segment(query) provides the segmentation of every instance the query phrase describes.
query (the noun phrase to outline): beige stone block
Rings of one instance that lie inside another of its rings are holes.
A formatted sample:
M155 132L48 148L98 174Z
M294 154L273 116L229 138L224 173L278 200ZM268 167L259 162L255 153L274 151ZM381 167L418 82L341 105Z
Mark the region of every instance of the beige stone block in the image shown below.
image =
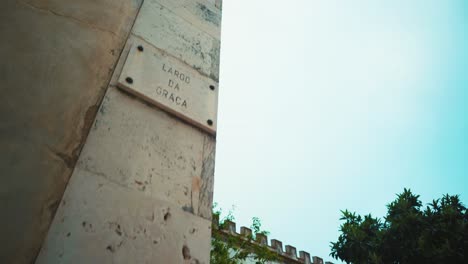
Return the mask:
M169 9L174 13L189 22L193 25L204 31L209 34L216 39L220 39L221 29L221 11L216 5L215 1L199 0L157 0L160 4Z
M215 141L213 137L187 123L182 122L177 118L167 114L159 108L150 106L142 101L131 97L113 86L107 92L85 145L80 156L77 167L83 170L88 171L126 188L130 188L148 196L167 201L187 211L208 219L211 219L211 211L213 186Z
M93 173L79 169L76 169L65 194L43 247L37 260L36 264L63 263L69 264L78 263L143 263L209 263L211 228L211 222L184 211L170 203L144 195L140 192L123 187Z
M158 0L149 0L144 2L136 22L133 29L133 34L137 35L158 48L181 60L200 72L216 81L219 81L219 57L220 41L187 20L177 15L173 12L159 3Z
M214 135L216 133L217 121L218 85L211 79L201 75L195 70L185 64L148 44L144 40L138 39L131 48L122 71L118 80L118 86L150 103L155 105Z

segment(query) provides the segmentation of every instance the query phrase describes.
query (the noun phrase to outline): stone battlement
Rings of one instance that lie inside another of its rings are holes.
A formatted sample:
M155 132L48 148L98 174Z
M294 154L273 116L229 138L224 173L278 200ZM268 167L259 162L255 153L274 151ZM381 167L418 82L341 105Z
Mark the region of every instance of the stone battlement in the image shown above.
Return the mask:
M305 251L300 251L298 256L296 247L290 245L286 245L283 249L283 243L279 240L275 239L271 239L269 245L267 236L262 234L257 234L255 240L251 242L266 246L270 250L275 253L279 255L280 263L291 264L334 264L331 262L324 262L322 258L315 256L311 257L309 253ZM240 227L240 231L239 234L236 230L236 223L228 220L224 221L222 227L219 219L219 215L213 214L212 223L213 221L213 228L212 232L217 232L223 236L229 236L248 237L252 235L252 231L250 228L243 226Z

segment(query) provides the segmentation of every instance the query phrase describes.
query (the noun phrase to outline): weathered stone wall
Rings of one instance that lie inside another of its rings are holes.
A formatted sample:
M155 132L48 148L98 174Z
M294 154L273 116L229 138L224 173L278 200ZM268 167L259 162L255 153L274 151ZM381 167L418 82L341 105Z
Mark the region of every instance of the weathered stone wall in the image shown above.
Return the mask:
M57 208L96 113L141 4L142 0L7 0L1 2L0 13L0 177L0 207L2 211L0 219L0 263L32 263L36 257Z
M141 98L117 87L120 74L125 64L129 51L141 45L145 47L141 54L161 53L170 58L171 67L179 69L190 68L190 78L208 80L200 83L218 83L221 7L220 1L196 0L145 0L142 6L93 124L36 263L209 263L211 232L211 211L214 174L215 136L155 106ZM134 76L134 85L142 81Z

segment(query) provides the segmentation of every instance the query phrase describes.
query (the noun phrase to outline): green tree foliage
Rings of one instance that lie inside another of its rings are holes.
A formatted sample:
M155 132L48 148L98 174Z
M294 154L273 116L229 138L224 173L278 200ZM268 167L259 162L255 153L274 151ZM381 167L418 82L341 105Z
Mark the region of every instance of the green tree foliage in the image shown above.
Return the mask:
M468 263L468 214L467 209L460 201L457 195L452 196L447 194L424 207L419 199L419 195L414 195L409 189L404 189L403 193L398 195L396 200L387 205L388 211L383 220L368 215L360 216L346 210L341 212L343 223L340 228L341 233L337 242L331 244L331 256L347 263L373 263L382 264L391 263L395 264L418 263Z
M252 231L252 235L246 236L227 235L219 230L224 229L229 221L234 221L234 217L232 211L229 211L226 217L220 220L219 229L213 223L212 232L212 246L210 258L210 264L239 264L248 259L253 261L258 264L263 264L269 261L273 261L278 259L277 254L264 245L261 245L255 242L257 234L268 235L267 231L261 229L261 221L256 217L252 218L252 223L251 227ZM213 214L219 218L221 214L221 210L216 208L216 203L213 210Z

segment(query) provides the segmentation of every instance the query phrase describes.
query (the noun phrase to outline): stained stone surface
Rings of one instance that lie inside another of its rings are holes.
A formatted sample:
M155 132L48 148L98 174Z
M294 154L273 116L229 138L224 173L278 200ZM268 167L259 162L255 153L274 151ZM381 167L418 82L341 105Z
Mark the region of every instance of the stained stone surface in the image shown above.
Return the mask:
M36 263L40 264L57 263L76 264L85 263L123 263L192 263L209 264L211 230L211 221L196 216L190 213L185 212L172 204L136 191L130 191L125 187L109 181L103 177L92 172L76 169L70 183L74 188L67 189L46 241Z
M2 62L0 66L0 175L2 179L0 186L0 206L2 213L0 220L0 263L32 263L38 252L59 202L104 93L116 62L132 25L141 1L112 0L74 1L69 0L53 1L17 1L5 0L0 9L0 58Z
M220 39L221 25L221 11L219 5L214 2L216 1L198 0L157 0L161 5L169 9L170 11L183 18L197 27L202 30L209 34L216 39Z
M219 58L220 40L203 29L207 26L207 19L199 15L193 14L190 21L178 15L184 12L178 13L171 7L167 8L157 0L148 0L144 2L132 32L158 48L181 60L200 72L216 81L219 81Z
M150 106L112 87L108 91L99 110L95 121L79 159L76 168L90 172L128 189L145 195L167 201L186 211L207 219L211 219L211 212L214 166L215 139L204 132L167 114L158 108Z

